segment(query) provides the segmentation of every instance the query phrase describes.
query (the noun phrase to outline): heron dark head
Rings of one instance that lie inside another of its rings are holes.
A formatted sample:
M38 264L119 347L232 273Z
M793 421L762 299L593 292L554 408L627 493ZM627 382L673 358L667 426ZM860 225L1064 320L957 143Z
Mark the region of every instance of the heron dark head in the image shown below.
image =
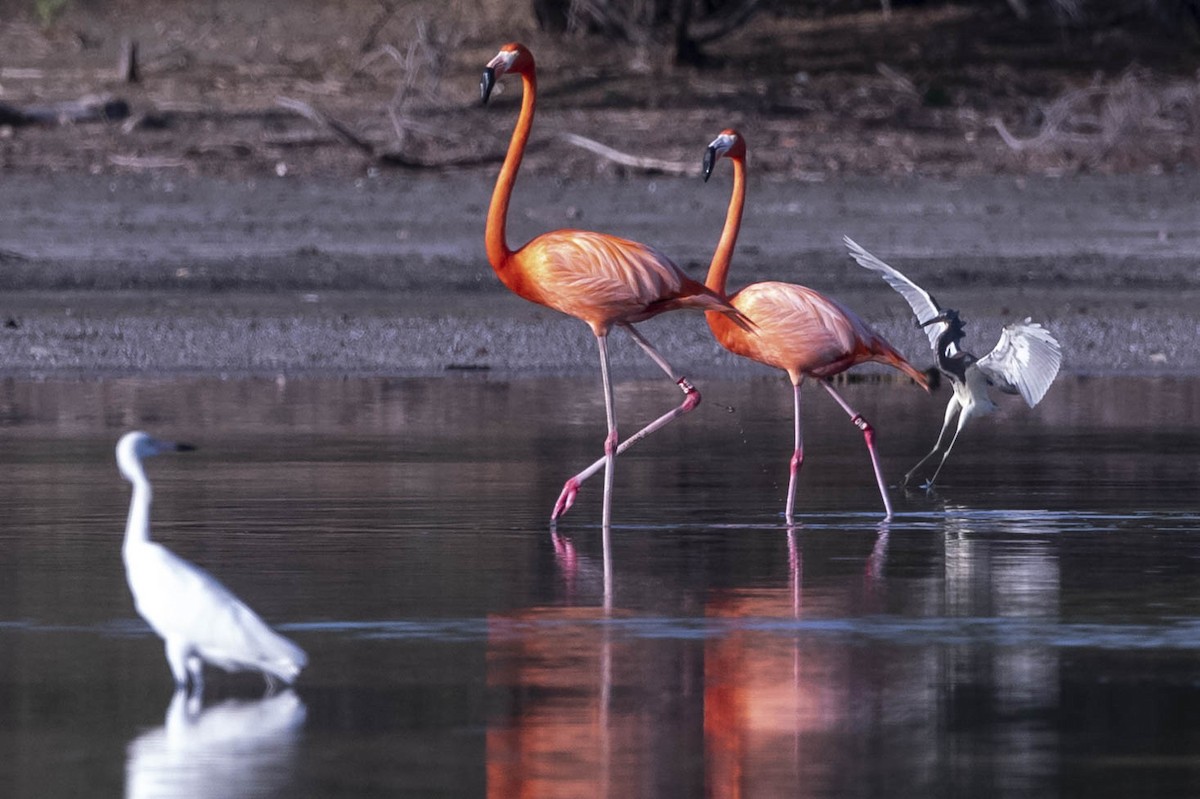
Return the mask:
M923 322L918 321L917 327L924 328L934 324L945 322L949 325L951 329L958 331L962 331L964 326L957 311L953 309L943 309L935 316Z

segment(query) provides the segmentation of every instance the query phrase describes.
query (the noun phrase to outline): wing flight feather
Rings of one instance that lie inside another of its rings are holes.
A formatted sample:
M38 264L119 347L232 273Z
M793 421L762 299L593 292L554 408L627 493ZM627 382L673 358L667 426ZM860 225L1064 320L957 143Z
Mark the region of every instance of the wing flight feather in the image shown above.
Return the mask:
M843 240L855 260L861 266L881 274L884 280L906 300L917 317L919 323L923 325L936 317L942 309L933 296L897 270L884 262L847 236L843 236ZM948 327L947 322L940 322L923 327L932 348L936 351L939 338Z
M1061 365L1061 346L1054 336L1039 324L1027 318L1022 322L1016 322L1005 326L995 348L975 364L996 386L1010 393L1020 393L1030 407L1035 406L1043 397L1055 378Z

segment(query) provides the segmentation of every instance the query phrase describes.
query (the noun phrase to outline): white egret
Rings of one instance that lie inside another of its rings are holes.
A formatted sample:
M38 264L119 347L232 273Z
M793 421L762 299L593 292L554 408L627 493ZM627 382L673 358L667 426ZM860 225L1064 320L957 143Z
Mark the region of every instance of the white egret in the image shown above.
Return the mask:
M164 452L192 450L190 445L158 440L143 432L129 432L120 439L116 449L118 467L133 489L123 548L126 575L138 612L164 641L166 656L178 688L187 689L189 675L193 689L198 695L203 689L203 662L231 671L254 670L261 672L271 687L276 679L290 685L308 661L304 650L275 632L213 576L149 539L149 512L152 492L141 459Z
M938 368L952 381L953 393L946 409L943 425L933 449L905 475L903 483L907 484L915 472L940 450L951 425L957 415L957 426L936 470L925 486L932 486L964 426L972 418L990 413L998 408L988 395L987 386L994 386L1006 393L1020 394L1031 409L1040 401L1056 377L1061 364L1061 349L1059 343L1045 328L1027 318L1021 322L1010 323L1003 328L998 342L991 352L980 359L959 347L965 329L957 311L941 307L933 296L904 275L869 252L848 237L844 241L858 265L876 272L908 302L929 339L936 356Z

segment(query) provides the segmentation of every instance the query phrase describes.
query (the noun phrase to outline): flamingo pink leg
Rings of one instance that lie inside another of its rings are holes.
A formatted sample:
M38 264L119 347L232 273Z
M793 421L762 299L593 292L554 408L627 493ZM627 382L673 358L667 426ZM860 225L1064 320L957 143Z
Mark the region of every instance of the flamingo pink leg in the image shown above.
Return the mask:
M619 440L616 423L613 390L610 373L607 344L607 336L597 336L599 350L603 387L606 407L607 433L604 445L605 456L603 460L605 468L604 491L602 518L602 527L606 532L611 524L611 501L614 478L617 444Z
M874 442L874 430L864 417L852 408L840 395L827 380L822 380L822 384L844 410L851 416L851 420L863 433L871 460L875 476L885 508L886 518L891 519L893 515L893 511L887 491Z
M790 471L789 484L785 512L785 518L788 524L793 524L794 500L799 471L802 467L804 459L801 414L801 385L797 383L794 387L794 451L790 463Z
M616 447L614 457L621 455L629 448L675 419L689 412L699 405L701 400L700 392L685 378L677 375L666 361L649 342L630 323L621 325L666 374L678 385L685 395L684 401L677 407L669 411L642 428ZM582 471L566 481L552 512L551 522L555 521L569 510L575 502L579 489L584 482L605 466L608 459L606 442L606 455L594 462Z

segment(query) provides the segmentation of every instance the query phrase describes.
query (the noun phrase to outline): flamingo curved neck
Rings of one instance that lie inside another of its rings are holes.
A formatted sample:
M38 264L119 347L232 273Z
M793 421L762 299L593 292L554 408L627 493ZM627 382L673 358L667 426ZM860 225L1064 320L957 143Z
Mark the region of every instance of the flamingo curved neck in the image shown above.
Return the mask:
M734 176L732 192L723 231L713 256L705 283L707 288L723 295L726 293L726 283L732 256L738 237L742 220L746 190L746 171L744 157L736 156L729 159L733 162Z
M536 74L530 70L521 73L523 92L521 110L512 134L508 150L494 188L486 222L485 241L487 257L494 270L499 273L505 268L513 252L507 245L506 232L506 221L510 199L515 181L531 131L536 101Z

